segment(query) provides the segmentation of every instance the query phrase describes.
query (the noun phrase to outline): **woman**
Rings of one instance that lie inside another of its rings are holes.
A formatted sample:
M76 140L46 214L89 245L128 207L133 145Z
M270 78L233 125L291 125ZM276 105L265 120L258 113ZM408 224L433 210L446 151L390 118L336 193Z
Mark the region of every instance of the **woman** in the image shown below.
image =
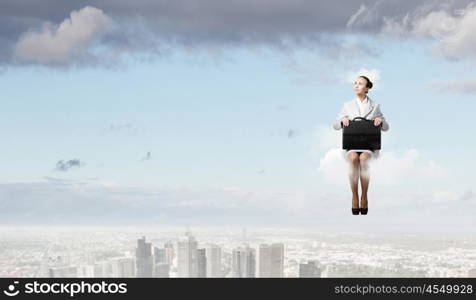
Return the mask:
M382 124L382 131L389 131L389 126L380 110L379 104L377 104L367 96L368 91L372 88L373 84L366 76L358 76L354 82L353 88L356 95L355 99L343 104L342 110L333 126L337 131L344 126L348 126L350 121L357 117L362 117L368 120L373 120L376 127ZM361 214L366 215L368 211L368 200L367 195L369 180L368 163L370 159L377 158L379 154L379 149L374 151L362 149L363 150L356 149L354 150L344 150L344 156L349 163L350 169L349 176L350 184L353 196L352 201L352 214L355 215ZM362 191L360 207L359 206L359 201L358 186L359 176L360 178Z

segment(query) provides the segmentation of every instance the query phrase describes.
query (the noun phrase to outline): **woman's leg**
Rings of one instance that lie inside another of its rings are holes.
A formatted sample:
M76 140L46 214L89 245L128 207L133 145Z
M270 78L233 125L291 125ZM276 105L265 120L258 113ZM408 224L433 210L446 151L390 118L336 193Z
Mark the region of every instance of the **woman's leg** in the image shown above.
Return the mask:
M369 183L370 175L369 170L369 166L368 162L371 158L371 154L366 152L362 152L364 153L361 153L359 158L360 166L360 178L362 191L361 196L361 207L363 208L367 208L368 206L368 200L367 195Z
M359 154L355 152L349 152L347 158L348 156L350 170L349 173L349 179L352 192L353 196L352 201L352 207L355 208L359 208L358 182L359 176Z

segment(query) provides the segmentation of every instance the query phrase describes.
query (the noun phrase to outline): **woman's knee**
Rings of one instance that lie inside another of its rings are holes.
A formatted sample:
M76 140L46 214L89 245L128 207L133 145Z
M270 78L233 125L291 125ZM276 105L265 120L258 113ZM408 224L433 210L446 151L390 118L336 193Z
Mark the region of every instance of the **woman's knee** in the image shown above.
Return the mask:
M367 164L367 163L371 158L371 154L366 152L365 152L360 155L359 160L362 164Z
M359 154L358 154L354 152L350 152L348 155L348 160L353 164L358 164L359 162Z

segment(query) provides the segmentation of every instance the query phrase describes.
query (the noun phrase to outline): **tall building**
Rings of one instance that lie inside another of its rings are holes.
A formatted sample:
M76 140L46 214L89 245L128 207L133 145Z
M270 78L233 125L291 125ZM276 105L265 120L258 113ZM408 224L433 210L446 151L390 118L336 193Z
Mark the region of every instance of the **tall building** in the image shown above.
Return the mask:
M169 241L165 243L164 246L166 257L166 263L170 265L168 266L172 266L175 255L173 244L171 241Z
M169 248L162 248L154 247L154 260L153 273L154 277L164 278L168 278L170 275L171 259L167 256L167 252L171 252Z
M167 263L166 258L166 249L164 248L160 248L154 247L154 264L160 264L158 263L164 264L162 263Z
M197 276L201 278L203 278L207 277L207 265L206 250L205 248L201 248L197 250L197 266L198 270L197 271L198 275Z
M110 262L108 261L99 261L94 264L94 277L112 277L113 275L112 270L112 266Z
M277 277L279 278L284 276L284 243L275 243L270 245L266 244L259 244L258 265L258 277Z
M221 249L218 245L211 244L206 248L207 270L207 277L217 278L218 277L222 277L221 253Z
M320 269L317 261L310 261L306 263L300 263L299 266L299 277L304 278L316 278L321 277L321 269Z
M152 277L153 269L153 259L151 249L151 243L147 243L144 236L143 238L137 240L138 244L136 250L136 261L137 277Z
M170 265L166 263L157 263L159 264L154 264L154 277L161 278L166 278L170 277Z
M57 267L49 268L48 273L48 277L52 278L65 277L77 277L78 272L77 271L77 267L73 266L66 266L62 267Z
M135 262L134 258L130 257L121 257L117 258L114 258L110 260L112 268L112 277L121 278L126 278L135 277L136 274L135 269L136 269Z
M187 232L185 236L180 238L177 244L177 263L178 277L182 277L186 278L191 277L198 277L198 272L197 249L198 244L197 242L190 232Z
M247 246L237 248L232 251L232 277L243 278L250 278L255 277L256 259L255 250Z
M79 266L78 267L78 277L86 278L90 278L94 277L94 265L81 265Z

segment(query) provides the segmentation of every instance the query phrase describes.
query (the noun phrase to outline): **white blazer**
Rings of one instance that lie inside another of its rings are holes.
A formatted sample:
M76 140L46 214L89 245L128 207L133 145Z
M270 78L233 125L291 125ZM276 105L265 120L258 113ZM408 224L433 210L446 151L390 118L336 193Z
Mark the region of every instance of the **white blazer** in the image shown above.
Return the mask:
M360 117L364 118L368 120L372 120L378 117L382 118L382 131L389 131L389 125L385 119L380 109L379 104L376 103L368 97L369 103L368 110L361 115L359 110L359 106L356 102L355 98L352 100L344 103L340 112L333 126L334 129L339 130L342 128L341 119L346 117L352 120L356 117Z

